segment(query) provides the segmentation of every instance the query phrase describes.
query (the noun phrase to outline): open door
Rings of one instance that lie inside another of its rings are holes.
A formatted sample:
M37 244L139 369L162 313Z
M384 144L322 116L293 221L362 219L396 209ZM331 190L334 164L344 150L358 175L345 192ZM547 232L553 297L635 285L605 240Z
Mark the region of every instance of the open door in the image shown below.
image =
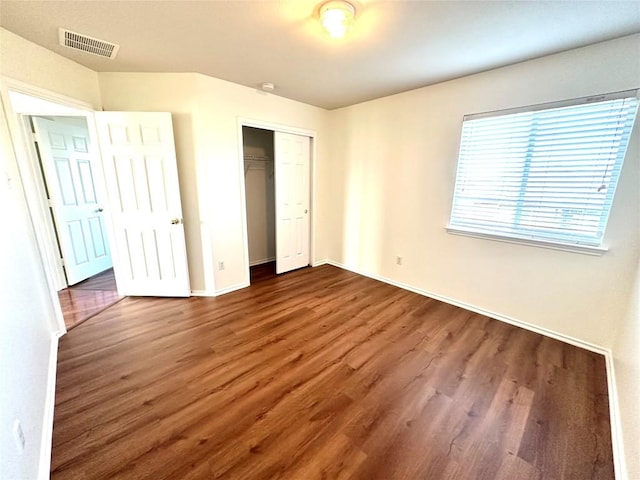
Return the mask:
M55 121L40 117L32 117L38 148L40 160L44 174L60 247L64 261L65 272L68 285L74 285L111 267L112 263L103 215L103 208L98 197L96 183L100 181L100 168L96 166L95 157L86 127Z
M310 137L275 131L274 136L275 169L276 227L276 273L282 273L309 265L310 257L310 244L309 240L310 232L309 208L310 198Z
M125 295L144 296L190 296L190 291L185 240L171 114L164 112L96 112L95 116L99 135L107 190L109 196L114 234L115 249L122 272L118 273L117 282Z

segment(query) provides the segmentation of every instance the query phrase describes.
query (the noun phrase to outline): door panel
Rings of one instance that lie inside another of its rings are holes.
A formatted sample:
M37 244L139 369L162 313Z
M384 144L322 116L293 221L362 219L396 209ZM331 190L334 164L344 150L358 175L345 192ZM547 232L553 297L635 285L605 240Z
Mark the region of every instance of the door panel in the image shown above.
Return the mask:
M99 167L96 168L95 153L91 151L88 130L80 126L33 116L33 121L44 175L52 206L53 216L60 246L65 263L65 270L68 285L72 285L110 268L112 264L102 210L97 198L95 181L100 175Z
M276 218L276 272L281 273L309 265L310 257L309 232L310 223L309 218L310 189L309 185L310 138L303 136L279 132L274 132L276 170L275 174Z
M125 266L121 281L125 295L174 296L190 296L190 291L184 233L171 113L106 112L97 112L96 116L102 152L107 188L113 208L112 214L117 252Z

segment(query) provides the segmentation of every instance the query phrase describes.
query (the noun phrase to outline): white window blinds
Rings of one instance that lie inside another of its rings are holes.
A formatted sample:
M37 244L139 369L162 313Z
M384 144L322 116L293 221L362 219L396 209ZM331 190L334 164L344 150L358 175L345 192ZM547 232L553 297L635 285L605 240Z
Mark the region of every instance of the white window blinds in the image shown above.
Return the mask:
M601 97L591 102L558 107L558 104L533 107L528 111L491 113L465 117L463 124L454 196L449 230L494 235L512 238L573 245L600 246L602 241L617 182L622 166L638 105L635 91L615 95L613 99Z

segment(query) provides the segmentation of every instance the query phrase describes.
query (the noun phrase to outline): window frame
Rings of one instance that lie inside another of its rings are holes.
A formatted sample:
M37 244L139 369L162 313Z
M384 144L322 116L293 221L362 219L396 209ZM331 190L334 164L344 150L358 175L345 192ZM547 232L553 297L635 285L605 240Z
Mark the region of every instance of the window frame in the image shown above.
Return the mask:
M606 236L606 230L619 180L618 178L611 194L612 199L609 210L604 220L603 233L600 245L592 245L577 243L563 242L559 240L534 238L524 234L495 232L486 231L458 225L452 225L452 217L456 200L457 186L461 157L461 150L463 139L464 121L504 116L528 112L534 112L599 102L635 97L640 102L640 89L632 89L611 93L518 107L465 115L461 124L458 147L458 156L449 213L448 222L445 228L448 233L509 243L594 255L601 255L609 250L605 244ZM622 170L628 152L628 148L620 166ZM637 127L634 121L631 132L635 131ZM636 121L640 111L636 111ZM630 132L629 143L632 138Z

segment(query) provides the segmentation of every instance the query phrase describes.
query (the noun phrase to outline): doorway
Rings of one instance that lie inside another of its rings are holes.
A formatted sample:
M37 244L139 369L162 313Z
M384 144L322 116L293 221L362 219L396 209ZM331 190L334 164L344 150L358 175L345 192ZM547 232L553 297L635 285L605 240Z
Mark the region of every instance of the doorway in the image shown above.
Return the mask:
M60 261L61 257L53 224L52 215L33 139L33 131L30 125L30 116L61 116L83 118L89 126L89 131L94 132L92 113L94 108L91 104L6 78L0 78L0 94L13 144L33 228L35 233L48 287L48 292L55 316L51 321L52 332L61 337L67 330L58 292L67 287L66 278Z
M108 188L109 198L107 222L109 241L115 253L113 274L117 282L118 293L122 295L155 296L190 296L190 289L171 112L99 112L90 104L11 80L0 78L0 94L14 148L29 211L38 244L55 316L52 320L52 331L61 337L67 331L58 292L69 286L61 261L61 254L48 195L42 175L33 132L30 125L30 117L76 117L84 119L96 149L101 145L97 157L100 172L105 174L105 182L94 179L105 200ZM75 289L104 292L104 281L81 283ZM122 236L131 240L127 248L122 248ZM81 232L76 222L76 238ZM143 196L148 202L138 202ZM85 176L88 171L83 164ZM163 255L168 250L172 255ZM87 192L75 191L79 195Z

